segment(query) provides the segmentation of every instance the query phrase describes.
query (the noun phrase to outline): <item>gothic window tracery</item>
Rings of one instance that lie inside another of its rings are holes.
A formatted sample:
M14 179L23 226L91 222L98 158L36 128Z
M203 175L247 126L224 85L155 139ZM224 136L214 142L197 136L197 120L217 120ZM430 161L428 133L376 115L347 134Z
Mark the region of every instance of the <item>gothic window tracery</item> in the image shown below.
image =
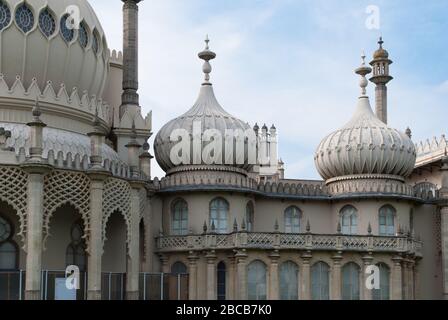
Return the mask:
M17 244L13 240L14 231L12 226L10 222L6 219L0 216L0 270L15 270L18 266L18 249Z
M78 40L80 44L83 48L86 48L88 44L88 40L89 40L87 28L85 24L86 23L81 23L80 26L78 33Z
M2 1L0 1L0 31L4 29L7 25L8 26L11 20L11 12L8 6Z
M69 19L69 15L67 14L62 17L60 21L60 31L62 36L66 42L71 42L74 38L74 28L72 28Z
M15 17L18 27L25 33L29 32L33 27L34 25L34 16L32 11L26 3L21 4L16 11Z
M39 25L40 29L44 35L48 38L53 35L56 29L56 22L54 17L50 11L46 8L40 13L39 18Z

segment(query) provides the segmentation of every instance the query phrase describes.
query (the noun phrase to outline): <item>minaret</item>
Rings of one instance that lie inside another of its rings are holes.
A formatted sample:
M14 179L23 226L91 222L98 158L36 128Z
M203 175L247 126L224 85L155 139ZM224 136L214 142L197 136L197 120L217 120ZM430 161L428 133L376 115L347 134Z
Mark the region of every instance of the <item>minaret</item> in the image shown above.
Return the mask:
M123 88L122 99L122 103L120 109L120 117L125 113L126 109L133 108L140 109L139 103L138 86L138 3L142 0L121 0L124 2L123 9L123 79L122 84Z
M387 118L388 114L387 109L387 84L394 78L389 75L389 67L393 62L389 59L389 55L387 51L383 47L384 42L381 36L378 43L380 48L373 54L373 59L370 63L373 69L373 75L369 80L375 84L376 84L375 94L376 102L376 114L379 119L383 122L387 124Z

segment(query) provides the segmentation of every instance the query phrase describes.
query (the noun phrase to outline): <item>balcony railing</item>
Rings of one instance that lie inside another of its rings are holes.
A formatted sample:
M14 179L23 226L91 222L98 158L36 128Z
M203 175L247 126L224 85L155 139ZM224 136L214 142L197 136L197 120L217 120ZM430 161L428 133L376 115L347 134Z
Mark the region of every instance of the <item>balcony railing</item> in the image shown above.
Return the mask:
M188 274L141 273L140 272L139 283L139 300L188 300L188 284L189 278ZM42 283L41 300L83 300L87 299L87 273L80 273L80 289L75 292L69 292L57 286L64 285L65 281L65 271L59 271L43 270L41 276ZM0 271L0 300L24 300L25 296L25 271L21 270L15 271ZM126 289L126 274L122 273L102 272L102 288L101 296L102 300L124 300Z
M414 254L421 257L422 251L422 243L410 237L404 236L391 236L355 235L341 235L297 234L275 233L247 232L236 232L229 234L211 234L176 236L161 236L157 238L158 252L173 252L197 250L208 250L221 249L225 250L238 249L267 249L290 250L312 250L374 252L384 252Z

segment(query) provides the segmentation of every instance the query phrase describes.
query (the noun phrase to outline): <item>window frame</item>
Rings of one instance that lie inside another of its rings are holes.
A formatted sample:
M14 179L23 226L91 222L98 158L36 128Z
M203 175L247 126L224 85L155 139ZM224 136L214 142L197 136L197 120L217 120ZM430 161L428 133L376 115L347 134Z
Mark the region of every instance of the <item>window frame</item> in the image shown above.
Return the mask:
M391 205L388 204L383 206L379 209L378 216L378 234L381 236L394 236L396 235L396 231L395 224L397 213L396 208ZM392 223L391 225L388 223L390 218L392 218ZM385 224L382 224L382 219L384 219Z
M311 300L321 301L330 300L330 265L323 261L318 261L311 266L311 280L310 278L311 286ZM319 276L319 281L315 281L315 275L317 271ZM325 282L322 282L322 279L325 279Z
M347 235L358 235L359 218L359 214L358 211L356 207L352 205L345 205L340 211L340 218L341 230L342 234ZM348 220L345 219L348 218L349 220L349 224L347 225L344 223ZM353 210L351 212L347 211L349 210Z
M189 209L188 204L186 200L182 198L177 198L172 202L171 207L171 234L180 236L184 235L188 235L189 231ZM178 205L185 205L179 209L180 211L176 211ZM180 215L180 219L176 219L176 215L178 212ZM179 227L175 227L175 223L179 223ZM185 228L183 227L185 223Z
M284 232L288 234L297 234L301 232L301 226L302 214L303 216L301 209L296 206L293 205L288 207L284 210ZM297 224L295 224L295 219L297 222Z
M229 220L230 206L229 202L225 199L221 197L217 197L210 201L209 206L209 223L210 227L214 224L215 229L214 232L221 234L227 234L229 230ZM216 217L213 217L213 213L217 212L216 213ZM223 213L225 213L225 217L222 217ZM220 205L215 206L215 203L217 203ZM222 207L221 204L225 204Z
M300 278L299 266L293 261L289 260L282 263L279 267L279 296L281 300L288 300L290 301L299 300L299 282ZM290 271L292 271L296 274L293 275L289 274ZM287 266L293 267L290 269L288 269ZM291 281L291 278L295 278L293 281ZM285 293L284 289L288 289ZM288 272L285 277L285 272ZM294 288L296 290L290 290ZM291 294L292 291L292 296Z

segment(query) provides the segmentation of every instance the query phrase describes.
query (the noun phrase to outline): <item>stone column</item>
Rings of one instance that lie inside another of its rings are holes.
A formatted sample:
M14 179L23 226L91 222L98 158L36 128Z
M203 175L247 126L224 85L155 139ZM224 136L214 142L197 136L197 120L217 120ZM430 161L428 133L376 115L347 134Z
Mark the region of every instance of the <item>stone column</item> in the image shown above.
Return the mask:
M341 300L342 285L341 274L341 263L343 256L342 257L342 252L338 252L332 257L333 263L331 275L331 300Z
M442 254L442 265L443 285L443 296L445 300L448 300L448 206L443 206L440 211L441 217L441 232Z
M168 256L163 254L162 254L159 256L160 258L162 270L162 274L163 273L167 274L171 272L169 262Z
M228 278L227 282L228 286L227 292L229 300L236 300L237 295L235 291L236 289L235 283L236 281L236 259L233 255L228 258L229 263Z
M89 174L91 181L90 208L91 209L90 222L89 249L88 264L88 279L87 300L101 300L102 263L103 245L102 232L103 226L102 221L103 213L102 208L103 204L104 182L109 175L107 172L91 171Z
M199 258L195 252L190 252L189 257L188 255L189 267L189 300L196 300L198 299L197 292L198 280L197 282L198 270L197 262Z
M363 262L362 275L361 277L362 281L360 285L361 285L362 299L365 300L372 300L372 290L367 287L367 281L368 277L372 274L366 272L368 267L372 264L373 258L371 254L367 254L362 257Z
M140 189L144 186L139 182L135 181L131 183L132 188L131 191L131 201L130 242L128 245L127 266L126 279L126 300L139 300L139 289L140 255L139 245L140 245L139 235L140 227L139 229L140 217Z
M310 261L312 257L310 250L302 255L302 277L301 293L300 298L301 296L301 300L311 300L311 270Z
M248 295L247 294L247 255L244 249L235 254L237 266L237 300L247 300Z
M269 269L269 300L278 300L280 299L279 290L279 268L278 261L280 257L278 250L275 250L274 252L269 255L271 262Z
M402 257L400 256L396 256L392 258L394 264L392 272L392 276L391 297L392 300L403 300L402 275L402 267L401 265L402 261Z
M421 300L420 289L420 276L419 267L419 263L417 260L414 265L414 284L415 282L414 291L414 299L419 300Z
M29 177L27 194L28 198L27 227L27 245L25 291L25 300L37 300L41 299L41 278L42 262L43 240L43 200L44 178L51 168L43 164L26 164L21 167L29 173Z
M131 107L135 108L139 108L138 83L138 3L142 0L121 0L124 2L123 9L123 83L122 104L120 108L120 117L123 115L127 108Z
M216 261L217 257L214 251L209 251L206 256L207 266L207 300L217 300L217 294L216 283L217 285L216 276L217 276Z

